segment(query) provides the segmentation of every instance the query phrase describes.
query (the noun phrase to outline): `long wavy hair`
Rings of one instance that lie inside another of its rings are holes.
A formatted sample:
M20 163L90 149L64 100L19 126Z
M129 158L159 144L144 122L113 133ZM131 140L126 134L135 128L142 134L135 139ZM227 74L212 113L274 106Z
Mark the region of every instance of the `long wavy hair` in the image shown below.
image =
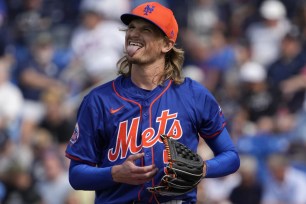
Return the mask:
M182 71L182 67L184 60L184 52L181 48L177 48L174 46L165 56L165 66L164 71L159 80L159 85L163 85L166 80L171 79L175 84L179 84L183 82ZM132 63L129 62L126 56L123 56L117 63L117 67L119 67L118 75L119 74L120 74L124 76L129 76L131 75Z

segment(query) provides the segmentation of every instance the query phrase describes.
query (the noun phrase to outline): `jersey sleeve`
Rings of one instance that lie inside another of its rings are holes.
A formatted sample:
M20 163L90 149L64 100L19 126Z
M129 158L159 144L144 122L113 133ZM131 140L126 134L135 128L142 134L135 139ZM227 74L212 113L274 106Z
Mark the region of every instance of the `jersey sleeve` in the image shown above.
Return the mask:
M99 132L101 129L102 123L101 121L102 113L98 113L91 98L92 97L85 97L80 106L77 115L77 120L73 134L66 149L66 157L81 162L89 164L95 166L99 161L99 155L101 155L98 148L99 144Z
M214 97L213 96L209 91L204 89L198 97L199 97L201 102L197 104L198 108L198 114L200 114L200 125L199 130L200 136L206 139L214 138L216 136L220 134L225 126L225 119L221 108Z

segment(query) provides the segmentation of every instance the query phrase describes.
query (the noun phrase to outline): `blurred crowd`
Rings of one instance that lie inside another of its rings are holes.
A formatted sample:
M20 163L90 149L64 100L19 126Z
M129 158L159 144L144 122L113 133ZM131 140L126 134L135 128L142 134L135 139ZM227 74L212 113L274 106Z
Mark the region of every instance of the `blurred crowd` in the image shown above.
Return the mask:
M157 0L173 10L180 26L177 46L185 49L185 61L183 73L205 85L215 96L220 103L227 121L227 125L241 158L241 167L237 173L223 178L204 179L198 187L198 204L306 204L306 49L306 0L300 0ZM84 95L95 86L113 79L117 73L116 61L124 54L124 26L120 20L120 15L144 1L139 0L0 0L0 204L82 204L93 203L94 196L92 192L75 191L70 187L67 176L69 160L65 158L65 148L73 132L77 108ZM213 154L203 141L200 141L199 153L208 160Z

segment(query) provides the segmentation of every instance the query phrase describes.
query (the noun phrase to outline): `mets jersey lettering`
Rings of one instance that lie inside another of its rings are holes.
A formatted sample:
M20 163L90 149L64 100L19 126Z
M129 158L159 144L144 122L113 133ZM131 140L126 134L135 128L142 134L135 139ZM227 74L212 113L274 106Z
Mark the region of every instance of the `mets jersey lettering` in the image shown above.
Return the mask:
M120 154L120 159L126 158L128 150L129 151L134 154L140 152L143 147L148 148L154 146L158 142L162 143L159 136L165 133L166 128L168 121L173 120L172 124L169 131L165 134L170 135L172 138L177 139L181 138L183 132L180 123L180 121L176 119L177 117L177 113L169 114L169 110L162 111L161 117L157 117L156 122L160 124L156 135L154 128L148 128L143 131L141 135L142 139L142 144L138 146L137 143L137 134L139 127L139 123L140 117L133 118L129 130L128 129L128 121L120 122L117 137L116 143L114 148L109 149L108 153L108 157L109 161L116 161Z

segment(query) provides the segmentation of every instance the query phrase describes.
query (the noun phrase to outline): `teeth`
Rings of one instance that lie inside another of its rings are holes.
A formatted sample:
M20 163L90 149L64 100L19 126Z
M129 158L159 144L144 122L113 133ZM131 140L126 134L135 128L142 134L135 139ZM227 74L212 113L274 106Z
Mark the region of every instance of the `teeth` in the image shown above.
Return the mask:
M129 42L129 45L137 46L142 47L142 44L137 42Z

